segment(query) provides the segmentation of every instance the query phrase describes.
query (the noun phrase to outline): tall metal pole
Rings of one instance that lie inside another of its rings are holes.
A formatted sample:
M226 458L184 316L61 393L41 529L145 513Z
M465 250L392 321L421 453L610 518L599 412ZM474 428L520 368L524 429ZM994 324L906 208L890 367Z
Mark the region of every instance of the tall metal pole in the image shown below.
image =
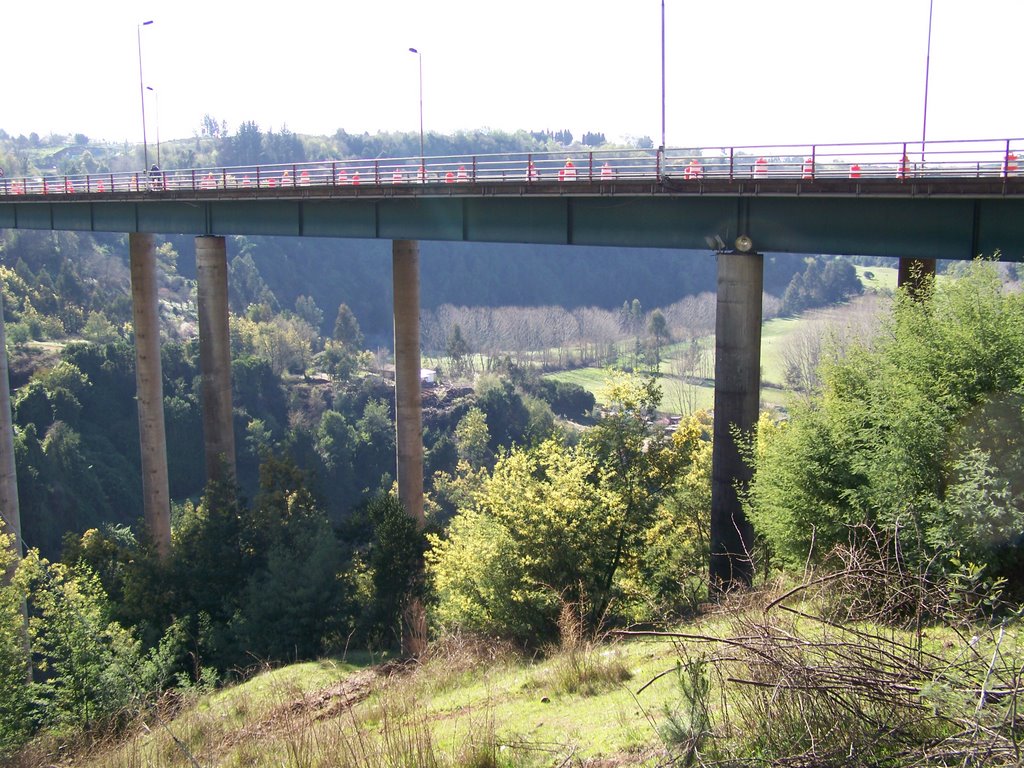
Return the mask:
M137 25L137 36L138 54L140 95L142 122L144 161L144 169L149 170L148 157L148 148L146 134L145 105L145 88L143 80L142 54L141 45L141 27L153 24L153 20L148 20Z
M424 140L423 101L423 82L422 53L416 48L410 47L409 51L417 55L419 67L419 107L420 129L420 146L421 154L420 181L425 183L425 163Z
M159 95L157 90L150 86L146 86L146 89L154 93L156 113L156 132L157 150L156 163L158 167L161 167L160 150L160 127L159 104Z
M928 100L930 64L930 54L932 31L932 13L934 0L929 0L929 12L925 77L922 134L921 151L921 163L924 164L925 158Z
M665 0L661 0L661 146L663 152L666 145L666 89L665 38Z

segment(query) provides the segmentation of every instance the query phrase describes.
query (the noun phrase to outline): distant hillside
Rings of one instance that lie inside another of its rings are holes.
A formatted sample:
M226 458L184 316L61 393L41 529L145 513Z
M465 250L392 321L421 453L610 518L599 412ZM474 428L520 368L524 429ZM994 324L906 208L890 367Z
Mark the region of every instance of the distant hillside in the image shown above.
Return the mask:
M469 306L544 306L617 308L637 298L645 308L666 306L686 296L716 289L716 261L712 252L698 251L422 241L421 246L421 305L425 311L446 304ZM281 309L293 309L299 295L310 295L324 312L325 323L332 323L337 306L344 302L354 311L366 335L386 346L391 333L391 241L305 238L234 237L228 247L233 273L233 312L244 312L247 303L259 300L260 291L267 287ZM805 257L779 254L766 257L765 291L781 297L793 276L805 269ZM188 238L173 238L177 252L186 254L193 250ZM194 262L182 257L178 267L186 277L194 277Z

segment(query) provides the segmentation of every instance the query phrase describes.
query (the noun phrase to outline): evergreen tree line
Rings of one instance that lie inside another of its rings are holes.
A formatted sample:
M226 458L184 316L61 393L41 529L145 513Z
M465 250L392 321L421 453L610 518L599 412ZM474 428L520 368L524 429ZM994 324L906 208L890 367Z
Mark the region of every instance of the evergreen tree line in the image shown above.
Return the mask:
M848 260L836 258L827 259L823 257L808 260L804 270L794 275L782 296L781 312L785 315L794 315L808 309L836 304L863 293L864 289L853 264Z

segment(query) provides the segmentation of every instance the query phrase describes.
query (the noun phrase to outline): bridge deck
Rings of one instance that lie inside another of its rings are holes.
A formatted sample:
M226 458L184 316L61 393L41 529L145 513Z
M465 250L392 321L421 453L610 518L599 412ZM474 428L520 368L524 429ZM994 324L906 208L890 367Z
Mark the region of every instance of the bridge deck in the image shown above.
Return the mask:
M1024 177L1017 175L1017 141L942 144L911 164L906 144L859 150L863 165L845 154L849 147L786 148L768 160L730 148L711 158L703 151L580 153L575 164L563 154L322 162L303 164L111 174L50 179L4 179L0 185L0 228L130 232L265 235L508 242L700 249L730 247L739 235L747 235L760 251L962 259L999 252L1003 260L1024 261Z

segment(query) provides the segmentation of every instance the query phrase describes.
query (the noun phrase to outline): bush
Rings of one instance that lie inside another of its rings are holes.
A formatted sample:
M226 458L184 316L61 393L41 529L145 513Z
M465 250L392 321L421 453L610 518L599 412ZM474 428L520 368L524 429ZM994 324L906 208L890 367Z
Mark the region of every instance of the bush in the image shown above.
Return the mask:
M18 748L31 734L32 723L30 718L32 701L30 686L26 682L29 660L26 651L26 630L22 608L24 597L21 583L11 584L5 579L0 585L0 760ZM11 548L12 536L3 533L3 524L0 520L0 578L11 570L17 557Z
M827 361L822 370L822 393L794 409L789 424L762 437L747 510L758 532L792 568L815 561L862 530L889 532L905 558L921 561L959 551L965 559L1006 564L1018 561L1024 522L1024 370L1024 295L1004 293L994 267L976 262L959 278L934 285L927 300L917 301L904 294L898 297L888 326L872 341L851 347L843 358Z

